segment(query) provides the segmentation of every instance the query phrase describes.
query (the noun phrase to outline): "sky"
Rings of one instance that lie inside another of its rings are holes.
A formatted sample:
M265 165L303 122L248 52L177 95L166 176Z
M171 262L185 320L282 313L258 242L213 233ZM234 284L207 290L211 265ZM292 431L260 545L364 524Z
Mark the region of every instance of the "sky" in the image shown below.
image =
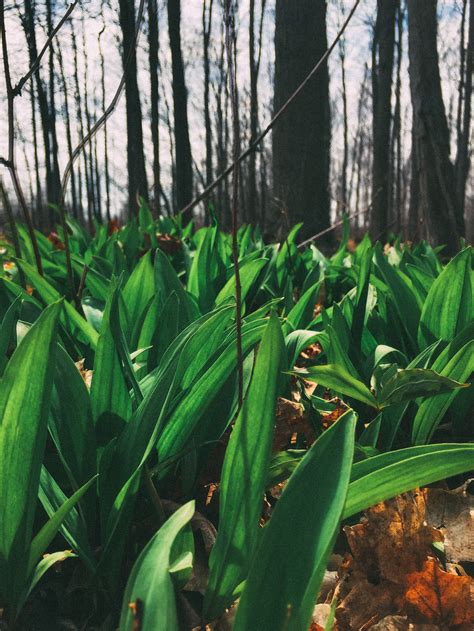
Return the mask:
M73 57L71 51L71 27L75 29L80 50L80 80L87 88L92 116L99 116L102 110L100 54L98 40L104 53L107 104L110 100L121 78L122 68L119 52L118 1L83 0L75 10L71 22L62 28L55 43L55 50L60 47L64 61L66 79L69 90L69 107L73 110ZM182 0L182 47L186 70L191 143L194 161L201 166L204 150L201 0ZM376 0L362 0L345 34L349 138L353 138L356 132L359 94L365 65L370 63L370 45L376 10ZM445 105L449 113L455 107L458 67L458 47L461 0L441 0L438 4L440 23L438 43ZM108 123L109 151L112 181L112 209L121 210L126 196L125 99L123 94L118 106ZM162 94L161 157L164 186L170 182L170 144L166 121L167 108L172 118L170 70L165 0L158 0L160 7L160 59L162 67ZM272 109L272 70L274 55L274 0L267 0L264 21L261 70L259 80L261 126L270 120ZM30 97L26 89L16 101L17 164L27 195L33 159ZM332 145L333 164L336 171L341 161L342 139L341 68L337 48L329 60L331 97L333 118ZM151 131L149 121L150 98L145 24L142 28L138 46L138 60L148 177L151 184ZM25 40L14 5L10 0L7 4L7 37L13 78L18 79L28 68ZM238 86L242 99L249 89L248 54L248 0L240 0L238 26ZM402 107L404 152L409 155L410 133L410 110L406 32L403 41L404 53L402 71ZM328 4L327 30L329 43L336 35L339 27L353 3L346 0L331 0ZM211 58L216 60L219 54L222 15L219 0L215 0L211 42ZM0 118L0 155L6 155L7 135L7 118L3 114ZM65 127L60 121L58 131L60 147L60 166L64 167L66 160ZM98 161L103 164L104 134L102 130L97 137ZM62 0L57 2L57 23L66 8ZM80 139L78 125L73 123L73 145ZM36 29L40 47L45 37L44 27ZM0 83L0 102L4 101L5 89L2 77ZM64 108L64 98L58 93L57 108ZM81 56L83 42L87 51L87 61ZM211 78L217 79L215 67ZM47 70L44 60L42 72Z

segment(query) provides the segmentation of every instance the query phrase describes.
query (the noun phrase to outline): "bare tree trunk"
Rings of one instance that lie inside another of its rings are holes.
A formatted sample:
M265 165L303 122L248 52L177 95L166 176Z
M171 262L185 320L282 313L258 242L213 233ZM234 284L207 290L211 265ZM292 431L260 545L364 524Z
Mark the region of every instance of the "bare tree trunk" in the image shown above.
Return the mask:
M53 154L53 147L57 145L55 130L53 127L53 121L50 115L50 105L48 101L47 91L42 79L38 68L35 74L39 110L42 129L45 158L46 180L46 192L47 202L57 202L60 188L60 182L59 169L56 169L57 163L57 153L55 161ZM30 67L38 56L38 51L35 28L36 6L35 0L24 0L24 12L21 16L22 25L26 35ZM50 70L53 65L50 61Z
M151 115L151 129L153 149L153 207L156 215L159 215L161 191L160 156L159 108L159 79L158 75L159 65L159 21L157 0L148 0L148 55L149 61L150 83Z
M122 56L123 68L129 62L125 79L126 112L127 130L127 159L128 181L128 202L130 216L134 216L138 210L138 197L140 196L148 200L148 191L144 155L141 108L137 74L137 63L135 45L135 9L133 0L119 0L119 20L122 33Z
M69 107L68 88L65 76L63 58L61 48L59 42L57 45L58 58L63 95L64 97L64 109L67 147L68 151L69 159L71 159L73 148L72 143L70 111ZM76 191L76 183L75 179L76 175L74 168L71 168L71 186L72 208L74 218L78 220L78 205Z
M205 186L209 185L213 179L212 133L212 129L210 113L210 64L209 51L212 23L213 0L209 0L209 6L207 0L203 0L202 20L203 38L203 55L204 77L204 114L205 134L206 156L205 162L206 168Z
M88 67L88 56L85 32L85 26L84 11L81 16L82 30L82 52L84 64L83 81L83 98L86 127L87 134L90 134L92 126L91 116L89 106L89 100L88 77L89 72ZM89 144L88 159L88 164L85 165L86 172L88 169L89 190L88 188L89 196L88 202L92 213L95 218L98 219L97 205L96 200L94 166L94 156L92 143Z
M338 47L340 63L341 65L341 83L342 93L343 115L343 159L341 173L340 200L338 198L338 206L341 206L345 212L348 203L347 188L347 179L348 157L349 150L348 145L348 114L347 97L346 74L346 66L345 62L346 58L346 51L345 38L340 38ZM344 5L341 1L341 9L343 21L344 21L345 13Z
M461 59L458 112L457 135L457 150L455 163L457 204L456 209L456 216L459 232L464 235L465 228L464 219L466 186L470 165L470 153L469 146L470 140L472 97L473 52L474 40L474 0L469 1L469 22L467 47L464 51L464 25L467 0L464 0L463 7L461 54Z
M36 216L40 229L44 228L43 207L43 197L40 172L38 149L38 137L37 130L36 109L35 90L34 83L31 84L30 95L32 119L33 143L35 177L36 192L35 196Z
M372 83L373 105L373 157L372 188L373 202L370 223L370 230L373 238L386 238L389 219L388 211L391 195L389 184L390 178L390 139L391 117L391 97L395 34L395 22L397 6L397 0L377 0L377 15L374 33L372 52Z
M298 101L291 106L273 130L273 171L274 193L280 204L287 211L291 223L304 221L303 236L308 236L329 227L330 106L329 101L329 80L327 62L298 97ZM296 2L277 0L276 5L274 112L278 110L312 69L316 60L322 57L327 49L326 22L326 2L322 0L300 0Z
M109 168L108 145L108 131L107 120L103 124L104 132L104 176L106 199L106 217L108 222L111 222L110 193L110 175ZM102 111L106 111L106 100L105 77L105 65L104 56L101 43L101 36L105 29L105 19L104 21L103 28L99 34L98 39L101 73L101 89Z
M449 134L441 89L437 48L437 29L436 0L408 0L410 83L413 111L414 161L413 186L417 192L413 196L416 204L417 216L424 224L426 235L433 245L447 244L447 253L453 253L458 249L460 232L456 218L456 196L454 170L449 154Z
M193 165L189 135L187 107L187 91L185 81L184 68L181 47L180 22L181 16L181 0L167 0L168 14L168 24L172 63L174 115L174 127L176 162L176 197L178 209L183 208L192 199L193 191ZM183 219L188 222L193 216L190 210Z

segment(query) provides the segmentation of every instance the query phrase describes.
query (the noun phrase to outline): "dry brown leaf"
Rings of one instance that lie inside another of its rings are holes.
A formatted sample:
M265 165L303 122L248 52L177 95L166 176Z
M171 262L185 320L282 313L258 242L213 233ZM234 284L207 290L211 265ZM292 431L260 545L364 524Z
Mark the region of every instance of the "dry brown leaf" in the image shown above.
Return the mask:
M414 624L409 622L407 616L401 616L398 615L394 616L387 616L374 625L370 627L370 631L441 631L437 625L425 624Z
M300 403L279 397L277 403L275 429L273 447L274 452L284 450L288 445L292 436L297 433L303 433L309 442L313 442L315 438L312 426L305 414L304 406Z
M427 523L443 532L445 551L447 560L454 563L465 562L474 562L474 497L467 494L463 488L458 491L452 491L436 488L424 489L426 505L426 519Z
M370 582L378 583L382 578L396 583L404 583L406 574L420 569L434 541L442 540L441 533L424 523L426 507L423 493L417 492L404 494L393 499L376 505L367 511L365 522L344 529L353 555L356 568L362 572Z
M429 557L425 562L422 569L407 576L407 588L403 596L403 604L409 615L449 628L458 625L474 624L474 580L467 576L459 576L443 571L435 558Z
M88 389L92 388L91 387L92 379L93 375L93 371L88 369L84 369L84 359L80 359L79 361L75 362L75 364L81 375Z

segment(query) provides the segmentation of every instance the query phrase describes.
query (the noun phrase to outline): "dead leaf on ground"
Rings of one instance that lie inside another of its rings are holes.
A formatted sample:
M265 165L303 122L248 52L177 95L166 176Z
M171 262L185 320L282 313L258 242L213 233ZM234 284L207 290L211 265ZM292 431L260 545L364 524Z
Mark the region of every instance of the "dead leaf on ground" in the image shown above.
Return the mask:
M431 557L426 559L422 569L407 576L407 588L403 596L403 605L408 614L448 628L459 625L474 624L474 581L471 577L458 575L446 572L441 568L437 559Z
M445 551L447 560L454 563L465 562L474 562L474 497L466 493L464 487L458 490L452 491L436 488L430 488L424 489L424 493L426 505L426 519L427 523L443 532Z
M373 583L378 583L382 578L396 583L404 583L406 574L420 569L434 542L443 540L440 532L425 523L426 503L422 492L416 491L373 506L366 513L366 519L363 523L344 528L353 557L356 569L360 571Z
M287 447L293 435L303 433L309 442L313 442L315 438L312 426L305 413L304 406L300 403L279 397L277 403L273 449L274 452L282 451Z
M75 362L75 364L81 375L88 389L92 388L91 387L92 379L93 375L93 371L88 369L84 369L84 359L80 359L79 361Z

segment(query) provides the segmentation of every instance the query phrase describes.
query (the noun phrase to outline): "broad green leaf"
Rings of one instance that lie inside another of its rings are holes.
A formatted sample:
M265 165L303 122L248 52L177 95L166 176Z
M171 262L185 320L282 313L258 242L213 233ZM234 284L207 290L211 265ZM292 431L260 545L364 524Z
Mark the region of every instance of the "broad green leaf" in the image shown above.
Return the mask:
M110 293L102 320L101 329L94 361L94 369L90 393L94 425L111 425L115 417L127 421L131 412L131 400L124 376L114 334L111 329L110 323L112 310L118 310L119 306L118 301L119 293L118 284L115 280L110 287Z
M269 261L261 258L254 261L249 262L239 267L241 282L241 295L242 303L244 303L249 292L258 278L261 271ZM227 282L216 297L215 304L217 306L223 304L227 299L235 297L236 287L235 273L233 275Z
M421 311L420 305L412 286L411 280L399 270L391 266L386 259L379 246L375 250L375 259L379 270L392 296L392 303L398 315L401 324L405 330L412 346L416 348L416 335L418 328Z
M356 415L350 410L344 415L314 443L291 477L273 512L271 520L264 529L239 604L234 626L234 631L247 631L252 628L261 631L287 630L292 631L302 631L308 628L315 601L338 530L348 487L353 456Z
M31 543L29 554L28 568L27 570L28 574L32 573L38 560L45 551L54 538L68 514L86 492L92 485L97 477L95 476L73 494L70 498L66 500L54 514L50 518L34 538Z
M60 525L60 531L68 543L90 570L94 571L96 563L88 538L88 532L95 533L96 521L84 522L83 501L88 498L85 494L97 476L95 476L80 488L81 492L79 498L81 511L70 502L47 469L43 465L41 472L39 494L39 499L48 517L52 518L56 515L63 515L58 511L65 506L70 506ZM91 493L94 509L97 497Z
M222 468L220 491L220 513L218 534L210 558L210 575L204 603L204 614L207 619L216 619L231 602L234 589L246 576L257 539L262 500L270 457L279 374L284 355L284 343L280 324L276 315L272 315L262 337L249 390L232 432Z
M62 461L72 480L76 486L81 486L94 475L96 464L96 441L94 427L92 420L91 406L89 392L83 378L78 369L63 348L59 345L57 351L57 363L54 378L54 384L51 403L51 411L49 421L49 430Z
M291 373L295 375L316 383L332 390L337 393L345 395L362 402L377 409L378 405L374 396L364 383L356 379L341 366L333 364L311 367L306 370Z
M8 363L0 384L0 461L2 465L2 474L0 478L0 590L7 602L16 597L23 587L21 583L25 578L27 553L29 549L37 500L40 473L47 433L47 423L55 362L56 336L57 323L62 304L58 303L48 307L30 329Z
M426 400L421 403L414 420L412 431L412 444L419 445L428 442L442 420L447 410L456 396L458 389ZM474 340L464 345L447 363L440 373L443 377L462 382L469 378L474 369Z
M400 403L420 397L430 397L452 391L457 388L463 388L469 384L464 384L442 375L432 370L420 369L413 368L397 370L393 376L384 384L378 398L379 406L382 408L394 404Z
M64 310L60 317L61 323L65 326L67 330L73 333L75 328L79 329L83 335L87 343L95 350L98 338L98 334L94 329L75 309L69 302L64 301ZM61 299L60 295L57 291L48 281L41 277L33 266L21 260L17 260L17 264L21 268L45 303L49 305Z
M134 610L140 617L140 630L145 631L175 631L179 629L174 588L170 574L171 554L173 544L181 531L190 521L194 513L194 500L184 505L170 517L146 546L135 563L127 583L124 595L119 626L120 631L129 631L134 625Z
M473 312L471 278L471 258L472 248L466 248L451 260L434 282L430 289L422 310L418 334L418 342L422 348L436 339L451 340L473 319Z
M18 296L8 308L5 314L0 327L0 379L3 374L7 361L7 353L9 346L12 341L21 304L21 298Z
M314 309L317 301L321 285L323 281L321 279L311 287L302 295L288 314L285 329L287 333L293 330L300 329L308 325L312 321Z
M149 250L140 260L133 271L122 291L123 298L128 312L130 325L127 338L130 346L134 351L137 348L138 340L146 306L148 305L155 292L154 270L151 261L151 253Z
M413 447L379 455L357 463L353 467L343 517L347 518L377 503L391 498L401 493L471 470L474 457L474 445L464 444L451 444L445 445L440 444L436 445Z

